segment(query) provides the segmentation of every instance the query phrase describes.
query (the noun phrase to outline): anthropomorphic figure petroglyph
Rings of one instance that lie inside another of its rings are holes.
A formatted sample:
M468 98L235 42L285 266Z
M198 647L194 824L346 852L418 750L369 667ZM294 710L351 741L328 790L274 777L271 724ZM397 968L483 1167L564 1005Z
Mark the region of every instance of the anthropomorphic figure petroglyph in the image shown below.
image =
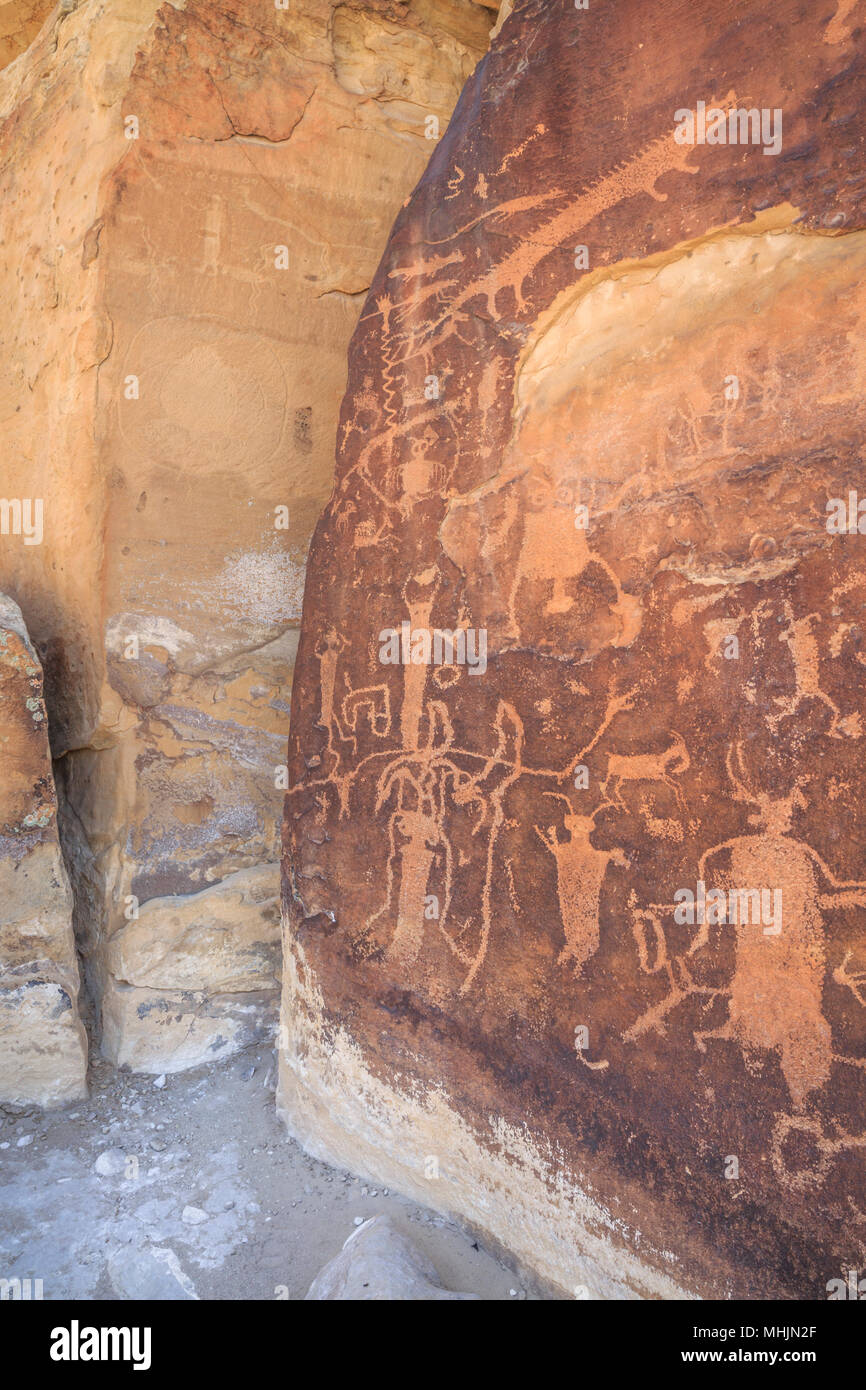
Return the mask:
M487 957L494 918L493 894L494 880L497 864L498 842L505 820L505 800L510 789L521 777L523 766L524 726L515 708L504 701L499 701L495 723L497 741L494 751L459 794L465 800L483 797L485 805L486 852L479 918L478 947L469 964L470 968L460 990L461 995L468 992Z
M560 840L556 825L549 826L546 831L537 825L533 827L541 841L552 854L556 864L558 901L566 942L557 959L557 965L573 964L576 973L580 974L585 964L595 953L599 944L599 916L601 889L608 865L612 862L624 868L629 864L625 856L618 848L608 851L596 849L590 839L596 817L569 813L562 820L566 838Z
M445 880L449 885L450 873L449 846L438 819L432 798L422 796L418 810L399 809L391 818L389 824L388 898L383 912L392 907L391 896L395 883L397 890L395 909L396 923L387 952L388 957L407 970L414 964L422 945L426 903L435 856L439 851L445 859ZM446 914L450 892L445 901Z
M415 962L423 944L425 929L437 930L467 972L459 992L469 990L487 955L493 921L492 897L498 838L504 822L504 799L508 789L520 776L523 728L513 709L501 704L496 719L497 745L494 753L468 772L459 764L467 762L467 754L453 748L453 731L443 703L431 700L427 706L427 741L414 751L392 757L379 778L376 812L394 805L387 823L389 851L386 868L386 886L383 904L367 922L358 944L367 953L383 948L386 957L406 969ZM479 835L486 844L484 877L480 895L465 921L454 922L451 907L461 870L451 842L461 817L469 819L471 835ZM439 903L433 927L427 920L426 903L432 893Z
M777 728L782 718L796 714L803 703L809 700L815 700L824 705L832 713L832 721L827 736L841 738L840 728L844 731L845 722L838 707L822 688L820 682L820 648L814 633L814 625L821 619L821 614L814 612L795 619L790 603L785 602L787 625L779 635L779 640L788 646L794 670L795 688L793 695L786 698L776 698L774 703L780 707L780 715L772 716L768 721L773 729Z
M388 478L389 484L396 487L401 495L402 514L408 516L417 501L442 489L446 480L446 467L434 458L438 441L434 432L429 427L422 436L414 439L410 447L410 458L402 465L390 471Z
M605 575L615 593L612 611L619 625L614 645L629 645L640 628L640 605L637 599L623 591L618 577L604 559L591 548L586 527L576 524L575 508L571 489L561 481L557 481L544 469L536 468L528 477L517 484L522 495L522 505L519 510L522 530L508 603L514 635L521 634L517 614L520 586L526 582L540 582L551 587L542 612L549 617L567 613L574 607L575 599L568 591L569 583L580 579L593 566Z
M587 626L582 613L587 604L595 617L584 635L594 645L630 646L641 629L642 611L639 599L625 590L618 574L596 547L585 522L587 509L577 506L577 479L541 465L530 468L519 459L505 461L496 475L469 493L449 496L448 510L439 530L444 551L470 578L477 573L496 576L495 598L479 589L482 618L508 646L550 638L560 624ZM631 479L606 501L606 509L613 512L632 487Z
M735 931L736 963L728 994L728 1019L722 1026L695 1034L698 1046L705 1051L707 1039L735 1039L748 1059L756 1054L776 1052L794 1104L799 1106L828 1080L833 1059L831 1030L822 1008L826 966L826 947L823 912L838 905L866 905L866 883L838 881L811 846L791 835L791 819L795 806L803 803L798 788L784 799L748 789L743 779L742 748L738 746L739 775L733 768L733 749L728 751L727 766L737 800L759 806L755 831L710 847L700 858L698 879L709 881L709 865L724 855L728 865L721 872L724 887L736 889L762 884L781 891L782 929L769 933L759 924L739 921L722 929ZM709 944L709 923L705 921L688 951L691 956ZM829 890L821 891L822 880Z

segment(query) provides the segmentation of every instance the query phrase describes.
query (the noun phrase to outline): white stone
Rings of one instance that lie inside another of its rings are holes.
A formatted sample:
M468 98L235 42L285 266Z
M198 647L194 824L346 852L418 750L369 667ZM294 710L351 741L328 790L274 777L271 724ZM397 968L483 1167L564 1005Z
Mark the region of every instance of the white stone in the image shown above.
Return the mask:
M479 1294L452 1292L444 1289L433 1263L397 1229L387 1216L379 1215L361 1224L348 1238L341 1251L317 1276L306 1295L306 1301L411 1301L478 1300Z

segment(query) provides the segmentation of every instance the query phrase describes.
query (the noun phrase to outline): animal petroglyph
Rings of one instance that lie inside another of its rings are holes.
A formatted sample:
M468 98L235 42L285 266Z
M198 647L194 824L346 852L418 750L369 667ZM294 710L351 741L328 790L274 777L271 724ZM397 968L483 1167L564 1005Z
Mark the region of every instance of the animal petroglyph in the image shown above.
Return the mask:
M520 236L515 249L491 272L480 274L461 288L459 275L464 253L424 255L389 271L389 290L377 296L371 316L379 318L382 379L380 424L363 443L356 461L342 477L333 504L339 512L352 482L357 478L386 506L394 505L374 479L370 466L375 456L384 456L395 443L427 422L441 418L451 408L446 401L409 419L401 419L400 403L408 397L423 401L423 389L408 389L411 380L423 383L435 350L440 360L447 355L447 343L459 337L462 325L470 323L469 304L483 295L490 314L496 314L495 301L506 290L514 295L518 314L526 309L525 284L544 259L598 217L624 200L642 194L663 202L668 196L657 189L658 180L667 173L696 173L689 161L695 151L675 143L672 131L659 136L631 158L601 176L576 200L548 218L530 237ZM484 221L497 220L507 225L517 216L563 197L558 190L505 201L484 211L451 234L450 241ZM447 313L428 315L429 301L447 307ZM440 275L443 267L455 266L455 275ZM624 600L623 620L632 617ZM453 197L460 187L451 184L448 193Z
M670 788L684 814L687 815L687 806L681 790L674 778L674 774L680 775L690 767L690 758L684 739L674 731L671 743L661 753L630 754L626 755L614 753L608 755L606 779L602 785L602 794L610 799L612 803L627 809L622 799L621 789L623 782L659 782ZM612 791L608 790L612 783Z

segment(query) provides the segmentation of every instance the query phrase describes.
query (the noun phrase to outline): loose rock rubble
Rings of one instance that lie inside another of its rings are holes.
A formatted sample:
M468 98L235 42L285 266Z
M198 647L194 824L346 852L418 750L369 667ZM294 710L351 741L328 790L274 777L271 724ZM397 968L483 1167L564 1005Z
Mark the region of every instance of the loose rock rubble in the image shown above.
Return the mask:
M33 1107L0 1106L0 1278L42 1278L44 1299L157 1299L302 1300L324 1264L338 1255L356 1220L385 1217L433 1262L445 1286L477 1293L483 1299L507 1299L516 1276L450 1221L391 1192L374 1191L361 1179L309 1157L286 1134L274 1111L273 1053L254 1052L168 1078L163 1090L155 1092L149 1077L119 1073L101 1062L93 1069L91 1100L47 1115ZM103 1175L95 1166L108 1154L110 1173Z

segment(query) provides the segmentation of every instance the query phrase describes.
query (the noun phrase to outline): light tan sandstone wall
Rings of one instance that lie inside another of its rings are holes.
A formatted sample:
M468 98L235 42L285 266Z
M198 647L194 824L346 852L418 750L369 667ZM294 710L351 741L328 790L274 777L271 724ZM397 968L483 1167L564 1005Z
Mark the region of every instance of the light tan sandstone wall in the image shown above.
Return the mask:
M0 191L10 224L0 260L0 294L11 309L13 375L0 389L7 435L0 494L44 499L43 544L10 537L0 553L0 582L20 601L44 660L86 972L103 1004L103 1048L113 1060L145 1070L173 1070L245 1045L269 1026L279 971L278 838L290 690L309 536L331 488L337 413L345 382L345 354L391 222L435 149L429 118L443 131L460 89L485 48L493 15L471 0L421 0L406 4L298 0L287 10L243 0L160 5L151 0L87 0L68 15L57 11L29 52L0 76Z

